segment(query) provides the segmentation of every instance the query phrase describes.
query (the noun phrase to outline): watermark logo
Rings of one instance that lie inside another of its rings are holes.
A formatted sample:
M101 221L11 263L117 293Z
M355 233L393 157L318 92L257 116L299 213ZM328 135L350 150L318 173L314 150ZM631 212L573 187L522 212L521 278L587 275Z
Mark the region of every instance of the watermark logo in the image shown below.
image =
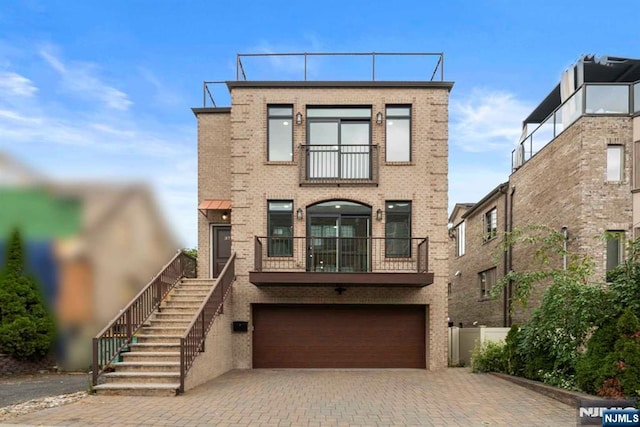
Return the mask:
M615 426L640 426L640 412L637 408L637 402L634 400L582 399L578 408L578 425Z

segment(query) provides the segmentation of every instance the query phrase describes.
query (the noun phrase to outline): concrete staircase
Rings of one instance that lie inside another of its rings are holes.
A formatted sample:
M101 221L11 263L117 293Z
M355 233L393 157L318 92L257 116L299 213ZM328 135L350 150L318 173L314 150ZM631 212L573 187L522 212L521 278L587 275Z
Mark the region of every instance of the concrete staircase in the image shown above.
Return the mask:
M114 371L103 375L105 383L93 387L99 395L172 396L176 395L180 386L180 340L208 292L215 284L215 279L183 279L171 292L167 299L135 336L128 352L123 353L122 362L113 363Z

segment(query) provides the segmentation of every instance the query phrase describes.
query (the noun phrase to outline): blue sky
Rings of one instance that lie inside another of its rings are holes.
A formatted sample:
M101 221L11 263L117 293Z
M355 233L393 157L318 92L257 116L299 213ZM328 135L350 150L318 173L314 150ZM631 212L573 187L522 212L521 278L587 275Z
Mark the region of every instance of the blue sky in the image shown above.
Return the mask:
M146 181L152 186L162 210L184 246L196 246L196 119L189 110L202 104L202 80L234 80L236 52L382 52L441 51L445 53L445 80L455 82L450 105L450 204L476 201L509 176L510 154L520 134L521 120L543 99L558 81L561 73L583 54L640 57L640 34L637 30L640 5L636 0L610 2L594 1L447 0L443 1L330 1L317 2L249 1L47 1L0 1L0 149L48 175L60 179ZM389 78L428 78L431 74L421 62L380 61L380 73ZM247 66L248 79L271 76L298 78L299 67L286 61ZM310 71L320 78L332 76L348 78L358 67L348 62L333 64L319 61ZM214 93L223 102L223 93Z

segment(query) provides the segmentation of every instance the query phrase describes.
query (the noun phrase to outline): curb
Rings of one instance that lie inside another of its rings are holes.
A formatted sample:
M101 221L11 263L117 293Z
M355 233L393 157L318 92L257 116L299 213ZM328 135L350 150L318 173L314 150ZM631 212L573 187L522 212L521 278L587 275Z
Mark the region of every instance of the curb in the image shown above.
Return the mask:
M599 397L583 393L566 390L558 388L536 381L500 373L490 372L489 374L513 383L549 397L576 408L580 407L583 400L602 400Z

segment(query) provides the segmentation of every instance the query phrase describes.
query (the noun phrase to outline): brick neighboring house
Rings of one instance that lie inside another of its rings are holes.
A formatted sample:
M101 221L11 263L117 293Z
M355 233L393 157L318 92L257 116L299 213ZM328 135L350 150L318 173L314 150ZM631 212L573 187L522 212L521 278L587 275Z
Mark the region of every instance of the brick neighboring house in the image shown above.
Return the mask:
M509 314L508 294L499 300L489 300L483 297L485 290L508 270L524 271L530 268L532 257L531 248L518 248L496 256L496 239L487 239L494 219L487 217L494 208L497 233L534 224L546 225L560 231L566 226L568 250L590 254L597 263L593 281L604 281L607 271L617 266L624 257L624 238L640 237L640 149L640 60L610 57L597 58L587 55L563 73L561 81L523 122L523 136L512 156L512 172L507 183L500 185L474 205L457 205L449 219L452 225L450 247L451 258L449 280L451 287L449 306L450 319L456 325L472 326L473 322L490 326L507 326L527 319L533 307L538 305L544 289L540 287L533 293L529 311L516 310L513 319ZM464 255L457 255L461 227L465 229L466 250ZM622 239L597 239L606 232L617 233ZM561 268L564 261L559 257L551 262Z
M447 366L447 306L446 287L448 272L447 199L448 154L448 99L453 83L441 81L255 81L226 81L232 100L230 107L193 108L198 124L198 166L199 228L198 277L216 277L232 253L236 254L235 266L236 278L224 314L223 334L231 335L220 340L218 372L234 368L340 367L413 368L439 369ZM239 330L231 334L231 321L248 323L246 331ZM209 369L195 365L195 370Z

